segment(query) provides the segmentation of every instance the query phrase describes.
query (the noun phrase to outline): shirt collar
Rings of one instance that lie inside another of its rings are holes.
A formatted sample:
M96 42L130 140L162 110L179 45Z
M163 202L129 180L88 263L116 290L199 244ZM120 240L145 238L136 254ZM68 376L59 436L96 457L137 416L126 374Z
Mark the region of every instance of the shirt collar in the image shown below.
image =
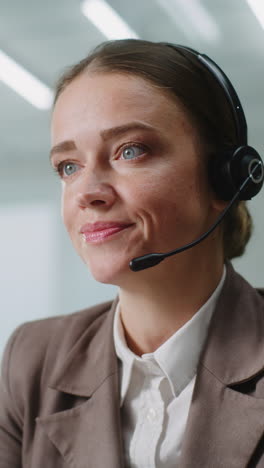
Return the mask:
M118 303L117 305L114 320L114 342L117 356L120 360L121 368L121 406L128 390L132 375L133 367L137 362L142 364L143 361L151 361L157 363L161 371L168 379L173 395L177 397L195 375L201 351L206 338L209 324L217 301L222 289L226 274L225 265L222 276L217 288L203 306L195 313L191 319L187 322L154 352L145 354L140 357L135 354L128 348L125 337L120 315L120 308Z

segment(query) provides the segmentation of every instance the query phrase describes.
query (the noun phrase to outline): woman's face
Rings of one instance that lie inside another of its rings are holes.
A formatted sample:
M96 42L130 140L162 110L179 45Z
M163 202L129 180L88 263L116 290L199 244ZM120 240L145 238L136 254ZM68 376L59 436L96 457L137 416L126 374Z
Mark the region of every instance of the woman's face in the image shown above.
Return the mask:
M67 86L58 99L54 111L52 125L52 147L51 158L53 166L58 169L63 184L62 203L63 219L75 248L98 281L119 285L127 275L139 275L130 271L129 263L132 258L151 252L161 252L176 248L193 240L203 233L212 222L219 209L208 185L206 168L198 135L182 108L166 92L137 76L114 73L85 72Z

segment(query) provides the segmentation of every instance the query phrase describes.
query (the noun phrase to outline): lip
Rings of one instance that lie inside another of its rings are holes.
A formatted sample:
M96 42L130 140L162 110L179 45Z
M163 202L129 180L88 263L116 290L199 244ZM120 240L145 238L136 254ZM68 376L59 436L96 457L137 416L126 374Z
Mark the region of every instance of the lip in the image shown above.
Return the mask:
M80 232L83 236L84 240L88 243L98 243L102 242L112 236L132 226L132 223L114 222L97 222L95 223L88 223L81 227Z

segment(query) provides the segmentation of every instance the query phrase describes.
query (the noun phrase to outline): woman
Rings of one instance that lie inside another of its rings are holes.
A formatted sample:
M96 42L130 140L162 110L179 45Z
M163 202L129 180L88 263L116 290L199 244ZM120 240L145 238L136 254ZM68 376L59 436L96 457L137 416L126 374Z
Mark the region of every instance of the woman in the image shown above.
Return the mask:
M251 220L244 201L234 203L223 221L203 242L151 268L134 273L129 267L130 259L153 252L166 252L189 243L203 235L216 221L227 205L213 185L208 167L220 158L223 150L240 144L230 103L216 78L203 66L193 52L180 47L143 41L127 40L105 43L64 75L58 84L52 121L52 139L51 162L62 181L62 210L64 222L76 250L98 281L118 285L120 294L113 304L105 304L64 317L56 317L24 325L13 334L5 353L1 393L0 426L1 468L14 467L142 467L264 467L263 438L264 381L263 377L264 347L262 337L264 325L262 296L232 270L229 260L242 254L250 236Z

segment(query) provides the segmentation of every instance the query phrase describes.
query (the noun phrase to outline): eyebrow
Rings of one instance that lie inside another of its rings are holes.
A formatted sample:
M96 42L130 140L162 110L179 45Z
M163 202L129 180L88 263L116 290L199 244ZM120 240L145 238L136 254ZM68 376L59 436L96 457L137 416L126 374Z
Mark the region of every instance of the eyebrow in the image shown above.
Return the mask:
M52 147L51 151L50 152L50 159L52 159L53 155L58 153L62 153L73 150L77 149L75 144L74 141L70 140L68 141L64 141Z
M159 130L154 127L148 124L140 122L130 122L130 123L107 129L101 131L100 134L101 138L105 141L117 136L120 136L130 131L135 130L145 130L151 132L156 132ZM52 147L50 154L50 158L51 160L54 154L63 153L69 151L75 150L77 149L76 145L73 140L66 140Z
M103 140L107 140L112 138L116 136L119 136L133 130L144 130L153 132L158 130L156 128L151 126L151 125L140 122L134 121L136 122L130 122L130 123L111 128L107 129L101 131L100 134Z

